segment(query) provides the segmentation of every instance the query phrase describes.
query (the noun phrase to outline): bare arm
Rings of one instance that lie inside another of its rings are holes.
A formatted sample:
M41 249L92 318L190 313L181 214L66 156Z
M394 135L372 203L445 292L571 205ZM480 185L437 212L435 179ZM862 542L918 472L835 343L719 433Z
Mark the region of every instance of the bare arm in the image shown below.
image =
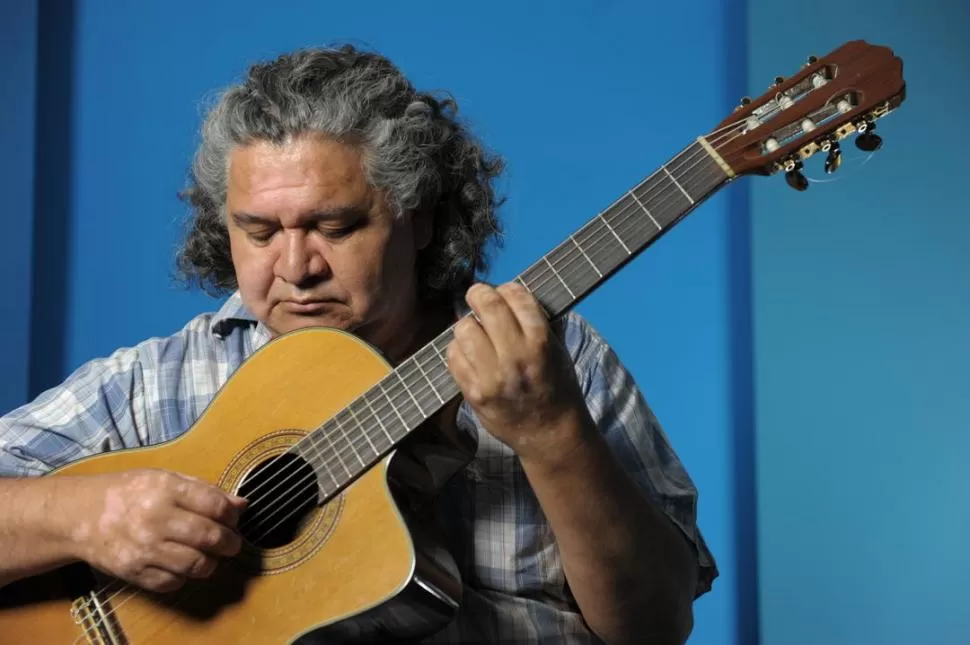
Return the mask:
M611 645L634 643L684 643L693 626L692 605L697 588L699 563L688 539L646 491L652 482L636 481L621 466L587 406L572 360L562 343L554 335L543 311L529 292L514 282L494 289L483 284L472 287L465 298L479 318L465 317L455 325L455 340L448 348L449 365L464 395L485 428L515 451L554 533L572 592L589 627ZM630 440L648 453L655 438L645 433ZM602 402L615 413L622 404L607 397Z
M0 587L15 580L39 574L77 560L76 545L72 543L65 505L67 498L62 485L66 481L55 478L0 478L0 552L6 555L0 559Z
M562 452L543 459L522 459L522 465L556 537L570 587L589 627L611 645L631 643L684 643L693 627L692 607L697 577L697 560L689 544L679 530L620 468L605 441L587 419L564 420L561 427L544 429L572 439L561 444Z
M158 592L178 589L189 578L202 578L212 574L219 558L238 553L242 541L234 530L245 501L200 480L161 470L142 470L113 474L86 476L61 476L25 479L0 479L0 553L10 554L0 560L0 584L5 584L79 560L127 581Z

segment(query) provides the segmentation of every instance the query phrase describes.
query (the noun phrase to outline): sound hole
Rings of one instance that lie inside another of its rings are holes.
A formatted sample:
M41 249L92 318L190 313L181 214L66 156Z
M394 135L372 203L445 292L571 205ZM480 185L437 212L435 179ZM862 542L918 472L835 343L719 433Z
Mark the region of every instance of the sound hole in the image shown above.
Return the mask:
M261 463L243 479L238 494L249 500L249 504L240 519L239 526L240 533L248 542L262 549L277 548L293 542L319 504L316 474L310 465L303 459L296 455L285 453Z

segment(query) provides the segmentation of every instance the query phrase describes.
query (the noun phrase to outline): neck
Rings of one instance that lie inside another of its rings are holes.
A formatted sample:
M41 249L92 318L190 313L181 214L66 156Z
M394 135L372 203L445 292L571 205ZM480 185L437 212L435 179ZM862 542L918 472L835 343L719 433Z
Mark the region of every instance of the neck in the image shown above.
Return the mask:
M422 305L417 304L413 307L394 324L386 326L382 331L384 338L374 339L373 344L378 347L390 363L396 366L432 340L456 320L455 313L450 307L439 305Z

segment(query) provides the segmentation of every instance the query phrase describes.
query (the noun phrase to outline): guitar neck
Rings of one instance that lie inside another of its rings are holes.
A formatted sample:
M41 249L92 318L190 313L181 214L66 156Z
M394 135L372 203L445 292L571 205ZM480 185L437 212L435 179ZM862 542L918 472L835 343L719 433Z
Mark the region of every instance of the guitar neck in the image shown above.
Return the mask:
M696 141L631 189L514 279L529 289L553 319L564 314L733 178L731 173L704 138ZM369 390L295 446L319 473L324 491L332 481L328 496L333 495L357 478L460 392L446 365L445 350L453 337L453 326L409 357Z

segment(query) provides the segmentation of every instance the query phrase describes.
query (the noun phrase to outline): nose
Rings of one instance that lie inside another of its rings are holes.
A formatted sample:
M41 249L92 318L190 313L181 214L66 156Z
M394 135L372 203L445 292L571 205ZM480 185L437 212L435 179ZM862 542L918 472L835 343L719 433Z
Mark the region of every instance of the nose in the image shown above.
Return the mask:
M326 260L318 249L313 248L311 241L305 232L298 230L286 231L284 245L277 262L277 275L287 282L298 286L308 282L316 281L323 277L329 268Z

